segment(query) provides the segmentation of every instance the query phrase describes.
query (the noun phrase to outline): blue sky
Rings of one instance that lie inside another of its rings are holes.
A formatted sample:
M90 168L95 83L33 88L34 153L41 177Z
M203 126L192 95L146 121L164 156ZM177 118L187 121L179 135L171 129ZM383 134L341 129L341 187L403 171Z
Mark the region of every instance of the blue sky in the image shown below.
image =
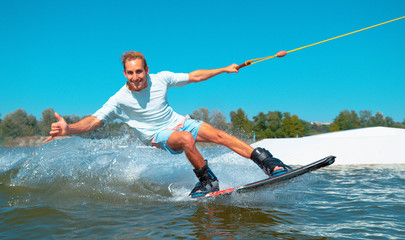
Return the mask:
M249 59L273 55L282 50L290 50L386 21L405 15L405 0L368 1L337 0L323 1L209 1L23 1L1 0L0 5L0 108L1 118L20 107L40 119L42 110L51 107L62 115L76 114L80 116L95 113L125 82L119 56L128 50L142 51L146 57L152 74L166 70L174 72L190 72L197 69L219 68L234 63L240 64ZM405 19L404 19L292 53L283 58L273 59L244 68L237 74L223 74L205 82L169 90L169 103L179 114L188 114L200 107L220 110L229 118L230 111L242 108L251 118L260 112L277 111L290 112L307 121L331 121L344 109L359 111L363 110L380 111L398 121L405 120Z

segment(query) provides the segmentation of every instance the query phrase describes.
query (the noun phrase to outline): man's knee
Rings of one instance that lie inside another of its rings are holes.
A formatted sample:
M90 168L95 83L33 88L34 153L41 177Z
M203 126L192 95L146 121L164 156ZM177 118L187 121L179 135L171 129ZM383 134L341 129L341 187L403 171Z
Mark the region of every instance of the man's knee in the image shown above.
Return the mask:
M195 140L193 136L190 132L180 132L182 133L180 139L181 142L187 144L191 143L192 144L196 143L195 142Z
M181 147L182 149L195 147L194 146L195 144L195 140L193 136L190 132L183 131L181 132L176 132L176 134L175 138L171 139L173 140L169 142L168 141L169 145L173 145L175 147Z

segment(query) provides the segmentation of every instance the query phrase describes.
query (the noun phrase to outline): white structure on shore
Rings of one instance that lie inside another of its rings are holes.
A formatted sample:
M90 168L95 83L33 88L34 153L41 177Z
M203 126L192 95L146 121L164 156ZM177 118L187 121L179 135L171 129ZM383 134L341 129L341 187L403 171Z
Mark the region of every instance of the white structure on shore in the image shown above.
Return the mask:
M364 164L405 164L405 129L382 127L365 128L322 134L299 138L266 139L252 144L253 147L264 147L269 150L275 157L279 158L287 164L294 165L304 165L330 155L336 156L335 165Z

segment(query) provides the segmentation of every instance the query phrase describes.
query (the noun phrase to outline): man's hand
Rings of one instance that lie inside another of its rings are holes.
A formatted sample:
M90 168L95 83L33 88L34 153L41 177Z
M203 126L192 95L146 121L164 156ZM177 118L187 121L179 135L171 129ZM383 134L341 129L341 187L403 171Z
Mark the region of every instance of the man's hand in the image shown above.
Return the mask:
M67 123L66 122L59 114L55 112L55 116L59 121L51 125L50 137L45 140L47 142L53 139L54 137L59 136L67 135L68 133L69 128Z
M233 64L229 66L224 68L224 71L227 73L237 73L239 72L237 68L238 65L237 64Z

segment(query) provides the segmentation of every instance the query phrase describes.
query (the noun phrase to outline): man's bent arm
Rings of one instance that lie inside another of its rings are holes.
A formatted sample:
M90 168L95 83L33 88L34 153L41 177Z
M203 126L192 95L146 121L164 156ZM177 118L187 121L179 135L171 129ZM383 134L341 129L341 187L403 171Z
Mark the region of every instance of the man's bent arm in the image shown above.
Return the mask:
M71 124L67 124L66 122L59 114L55 113L55 116L59 121L51 125L50 137L45 141L49 142L53 137L66 135L71 134L79 134L84 133L95 130L96 129L104 124L102 121L97 118L93 116L88 117L76 123Z
M102 121L97 118L93 116L89 116L91 117L87 117L76 123L70 124L68 126L68 133L66 134L80 134L92 131L98 128L104 124Z
M239 65L235 64L232 64L232 65L225 67L216 69L206 70L197 70L189 73L189 83L194 82L199 82L204 81L215 76L219 74L226 73L232 73L237 72L239 71L235 68Z

